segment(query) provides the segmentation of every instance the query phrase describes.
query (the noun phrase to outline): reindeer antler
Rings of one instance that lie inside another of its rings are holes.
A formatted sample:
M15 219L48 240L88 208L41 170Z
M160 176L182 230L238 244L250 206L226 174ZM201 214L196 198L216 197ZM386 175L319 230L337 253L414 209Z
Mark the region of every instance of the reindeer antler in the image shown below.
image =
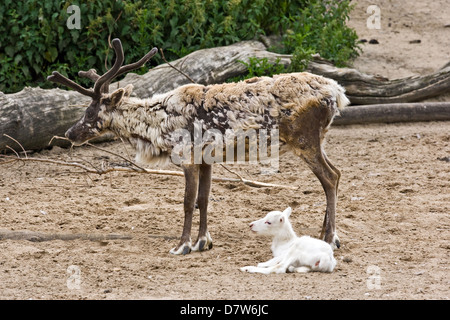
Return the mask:
M114 77L104 83L104 87L103 89L105 93L109 93L109 87L110 83L112 80L120 75L139 68L141 67L153 57L158 51L159 50L155 47L150 51L142 58L137 62L120 67L118 71L114 76Z
M87 89L83 87L71 80L56 71L53 71L51 76L47 76L47 80L57 83L59 83L73 89L82 94L94 98L97 96L93 90L91 89Z
M85 88L64 76L55 70L51 76L47 77L47 80L64 85L71 88L84 95L89 96L94 99L100 97L102 93L109 93L109 85L113 79L122 74L141 67L153 57L158 52L157 48L154 48L137 62L123 66L122 65L124 61L124 54L121 42L118 38L114 38L111 43L116 55L114 66L101 76L97 74L95 69L91 69L88 71L79 71L79 76L90 79L95 82L93 90Z
M89 78L90 80L94 81L94 84L100 77L101 76L97 74L95 69L91 69L88 71L79 71L78 74L81 77Z
M101 95L102 86L107 82L112 80L115 76L117 72L118 72L124 61L124 55L123 48L121 42L118 38L116 38L112 40L112 46L116 54L116 59L114 64L112 68L110 69L95 82L94 88L94 92L99 95Z

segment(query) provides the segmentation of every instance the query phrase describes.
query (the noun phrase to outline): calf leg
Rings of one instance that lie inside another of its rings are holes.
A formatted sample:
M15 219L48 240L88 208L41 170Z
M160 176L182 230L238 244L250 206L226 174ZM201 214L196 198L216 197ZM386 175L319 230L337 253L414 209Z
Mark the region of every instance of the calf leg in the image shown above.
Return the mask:
M288 269L289 272L296 273L307 273L311 271L311 268L307 267L308 266L304 266L296 267L290 266Z
M264 268L270 267L275 265L281 262L282 261L282 257L278 256L279 257L275 257L265 262L259 263L258 263L257 267Z
M173 248L169 253L176 254L189 254L192 248L191 245L191 236L192 216L195 208L195 204L197 196L199 183L199 165L188 165L183 167L185 178L185 186L184 207L184 211L185 215L182 235L179 243L177 247Z
M263 267L265 268L254 266L246 266L239 269L244 272L254 273L258 273L267 274L274 273L274 268L272 267Z
M291 270L290 266L297 260L297 257L291 257L288 255L284 256L280 256L276 257L264 263L261 263L256 266L248 266L240 268L241 271L252 273L260 273L264 274L277 273L285 273L290 270Z
M277 266L282 262L283 258L282 256L278 256L271 259L265 262L260 263L259 262L257 266L246 266L239 269L244 272L255 273L262 273L266 274L273 273Z
M200 166L199 178L198 195L197 202L200 213L200 222L198 238L195 244L192 248L193 251L200 251L207 250L212 248L212 239L207 229L207 210L209 197L211 186L212 166L204 164Z

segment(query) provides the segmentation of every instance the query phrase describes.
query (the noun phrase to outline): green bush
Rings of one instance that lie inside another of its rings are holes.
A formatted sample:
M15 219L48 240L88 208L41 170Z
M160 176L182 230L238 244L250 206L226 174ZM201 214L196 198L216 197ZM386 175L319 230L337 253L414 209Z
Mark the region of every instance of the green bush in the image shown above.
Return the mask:
M108 38L121 38L124 47L126 63L134 62L155 46L163 49L168 60L176 59L198 49L219 46L256 38L260 35L281 35L283 39L282 51L294 54L293 65L299 70L312 52L319 52L322 56L340 65L357 55L356 34L344 24L350 9L347 0L338 3L315 0L176 0L156 1L92 0L78 1L42 0L29 0L21 1L3 0L0 4L0 91L9 93L19 91L25 86L54 87L45 79L55 69L86 86L89 80L77 78L77 71L95 68L102 74L111 66L114 56L108 45ZM67 28L66 23L71 14L67 13L69 5L78 5L80 9L81 26L80 30ZM157 54L147 66L137 72L143 73L151 66L161 63L161 58ZM278 68L272 68L275 73Z
M244 61L238 60L238 62L243 64L247 69L247 74L242 76L233 77L228 79L227 82L237 82L237 81L254 77L269 76L282 73L287 72L287 71L284 65L280 63L280 57L273 63L269 62L268 58L264 58L250 57L248 64Z
M324 5L324 1L309 1L307 6L300 12L292 18L291 26L286 31L283 37L284 51L290 52L294 55L291 68L294 70L303 70L307 64L307 62L313 53L318 53L324 58L333 62L336 66L341 67L346 65L346 62L358 56L359 50L357 43L358 38L356 32L352 29L346 26L346 21L352 8L348 1L337 1L328 5Z

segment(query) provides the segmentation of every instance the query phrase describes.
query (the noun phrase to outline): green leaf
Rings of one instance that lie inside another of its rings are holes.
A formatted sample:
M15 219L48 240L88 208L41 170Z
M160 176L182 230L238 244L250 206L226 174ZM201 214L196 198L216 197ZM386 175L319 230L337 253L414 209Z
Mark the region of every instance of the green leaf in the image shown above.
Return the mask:
M15 48L12 46L7 46L6 48L5 46L5 50L4 48L6 54L11 57L13 57L15 53Z
M129 25L127 25L123 27L121 31L121 35L123 36L128 34L130 32L131 28Z
M22 58L23 58L21 54L17 54L14 59L14 63L17 65L21 62Z
M28 78L30 75L29 69L28 66L24 65L23 65L21 69L26 78Z
M310 0L228 0L150 1L94 0L87 1L33 0L22 1L0 0L0 71L6 82L0 84L6 90L19 90L26 84L39 85L43 74L55 70L72 75L81 69L94 68L104 71L106 58L109 67L114 59L113 49L108 49L108 36L120 38L123 44L127 63L137 62L152 46L165 48L166 59L173 60L199 49L227 45L240 41L258 38L260 34L282 36L282 41L273 48L279 53L294 53L293 61L302 69L312 53L317 53L341 66L359 54L356 32L345 25L352 7L349 0L334 1ZM266 75L274 74L283 69L283 65L262 60L248 63L249 74ZM65 26L69 15L66 10L73 3L81 8L82 30L70 30ZM156 56L150 62L152 66L162 62L161 57ZM109 52L109 57L104 56Z
M71 34L72 39L73 43L76 43L77 42L80 35L80 31L78 30L71 30L70 34Z
M48 61L50 62L54 62L56 59L58 55L58 52L56 48L54 47L50 47L49 50L44 53L44 58Z

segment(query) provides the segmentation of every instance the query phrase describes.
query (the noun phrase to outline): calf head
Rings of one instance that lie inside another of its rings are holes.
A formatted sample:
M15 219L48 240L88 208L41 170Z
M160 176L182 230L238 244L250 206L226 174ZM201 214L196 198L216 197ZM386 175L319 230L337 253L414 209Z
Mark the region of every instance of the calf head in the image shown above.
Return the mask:
M114 39L111 43L114 49L116 57L114 65L103 76L98 75L94 69L87 71L80 71L79 76L88 78L95 82L94 87L90 89L85 88L55 71L46 79L64 85L92 98L92 100L82 118L70 128L66 131L66 137L77 145L81 144L108 131L110 125L112 120L112 113L116 107L120 106L120 104L132 94L132 85L128 85L124 88L120 88L109 94L109 86L112 80L120 75L141 67L157 53L157 48L154 48L141 59L137 62L123 66L124 56L122 45L119 39Z
M249 224L251 230L261 235L274 236L278 234L279 230L283 228L288 221L288 219L292 211L290 207L289 207L282 212L280 211L272 211L267 214L264 218L257 220Z

